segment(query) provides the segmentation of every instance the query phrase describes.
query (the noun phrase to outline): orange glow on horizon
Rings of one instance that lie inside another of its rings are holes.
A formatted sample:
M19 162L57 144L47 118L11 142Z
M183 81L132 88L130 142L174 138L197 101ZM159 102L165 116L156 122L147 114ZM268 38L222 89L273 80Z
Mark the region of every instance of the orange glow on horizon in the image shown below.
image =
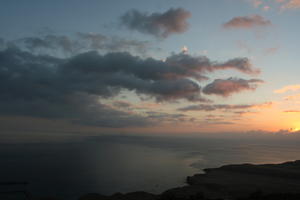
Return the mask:
M290 132L296 132L300 131L300 128L291 128Z

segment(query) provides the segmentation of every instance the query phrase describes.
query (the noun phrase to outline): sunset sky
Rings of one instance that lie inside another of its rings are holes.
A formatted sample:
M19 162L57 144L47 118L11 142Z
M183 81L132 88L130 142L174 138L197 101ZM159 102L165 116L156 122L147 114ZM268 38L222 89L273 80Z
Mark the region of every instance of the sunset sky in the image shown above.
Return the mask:
M120 1L88 0L53 0L49 1L31 0L22 1L12 0L0 2L0 110L0 131L9 133L14 132L53 132L108 133L168 133L241 132L260 130L270 132L286 131L293 132L300 130L300 79L299 38L300 0L154 0L150 1L132 0Z

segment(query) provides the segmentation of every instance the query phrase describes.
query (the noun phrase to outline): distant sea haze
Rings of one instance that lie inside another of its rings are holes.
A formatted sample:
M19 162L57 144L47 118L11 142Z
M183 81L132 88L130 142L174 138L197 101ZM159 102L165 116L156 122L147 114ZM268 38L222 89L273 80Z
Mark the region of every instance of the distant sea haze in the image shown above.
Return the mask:
M86 139L80 142L36 143L1 144L0 149L0 174L2 181L26 181L30 183L28 187L29 191L37 195L62 197L66 199L75 199L84 193L94 192L105 194L111 194L117 192L145 191L155 193L159 193L167 189L184 185L186 177L197 173L201 173L201 169L236 163L278 163L286 161L299 159L300 146L294 141L247 139L242 140L232 139L223 139L164 137L122 136L100 136Z

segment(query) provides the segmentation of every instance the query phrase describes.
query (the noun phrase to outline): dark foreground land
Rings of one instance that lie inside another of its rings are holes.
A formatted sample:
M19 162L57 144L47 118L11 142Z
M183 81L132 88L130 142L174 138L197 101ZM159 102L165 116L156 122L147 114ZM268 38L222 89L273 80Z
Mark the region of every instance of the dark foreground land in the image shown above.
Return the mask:
M234 200L300 200L300 160L298 161L288 162L280 164L273 164L255 165L249 164L231 165L227 165L217 168L205 169L203 174L196 174L190 177L187 177L187 186L171 189L164 192L162 194L156 195L144 192L136 192L124 194L118 193L110 196L106 196L98 194L86 194L79 198L79 200L218 200L223 200L227 199Z

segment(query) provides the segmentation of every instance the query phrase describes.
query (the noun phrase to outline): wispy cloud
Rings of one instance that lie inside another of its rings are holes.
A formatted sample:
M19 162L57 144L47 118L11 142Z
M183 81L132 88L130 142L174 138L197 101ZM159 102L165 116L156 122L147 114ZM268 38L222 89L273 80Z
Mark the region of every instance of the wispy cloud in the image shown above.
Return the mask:
M212 61L208 58L205 56L192 56L188 54L184 53L179 53L181 54L175 54L171 56L166 59L166 63L168 63L175 66L178 66L185 70L188 70L191 74L193 78L197 78L197 74L193 72L201 73L202 75L208 72L211 72L219 70L224 70L231 69L239 71L245 73L245 74L256 75L260 73L260 70L253 67L253 66L249 59L245 57L239 58L230 59L230 60L223 62L218 62ZM201 75L200 79L204 77L202 76Z
M251 0L251 2L253 5L253 6L257 8L258 7L262 5L263 3L263 1L261 0Z
M281 11L295 9L299 9L300 7L300 0L272 0L268 1L260 0L250 0L251 4L256 8L259 8L264 11L267 11L274 7L275 8Z
M300 7L300 0L285 0L287 1L283 1L279 2L282 3L281 8L282 10L291 9L299 9Z
M262 83L265 81L258 79L252 79L248 80L236 78L229 78L227 79L217 79L215 80L211 83L205 86L202 90L204 94L212 94L227 97L234 93L236 93L247 90L254 90L257 88L258 84Z
M300 113L300 110L286 110L283 112L288 113Z
M296 95L291 95L284 97L284 100L288 101L299 100L300 100L300 94L294 94Z
M240 16L232 18L232 19L224 24L223 25L224 28L227 29L249 29L257 27L264 27L272 25L271 21L266 19L262 16L258 15L254 15L250 16Z
M237 40L237 44L238 48L245 50L247 53L252 53L253 51L253 49L244 41L239 40L238 42Z
M190 111L207 111L224 110L230 110L245 109L252 108L255 106L253 105L242 104L238 105L222 104L199 104L197 105L193 105L177 109L180 111L185 111L183 112Z
M300 85L298 84L296 85L288 85L280 89L274 90L274 93L281 94L281 93L285 93L291 91L296 91L300 90Z
M240 112L236 114L241 114L240 111L236 111L238 110L242 110L242 112L245 112L245 109L251 109L266 108L270 107L271 103L267 102L269 103L255 104L215 104L203 104L193 105L185 107L180 108L177 110L186 112L189 111L211 111L222 110L229 111Z
M280 48L278 47L270 47L272 48L268 48L264 50L264 54L267 55L272 55L276 53L276 51L277 53Z
M31 52L48 54L53 52L57 52L67 54L72 56L76 54L92 50L97 50L106 52L127 51L138 53L145 53L146 49L150 49L150 43L147 41L132 40L114 36L108 36L98 33L88 33L78 32L75 36L59 35L49 34L41 36L37 36L27 37L21 38L14 41L9 41L8 44L22 47L27 50Z

